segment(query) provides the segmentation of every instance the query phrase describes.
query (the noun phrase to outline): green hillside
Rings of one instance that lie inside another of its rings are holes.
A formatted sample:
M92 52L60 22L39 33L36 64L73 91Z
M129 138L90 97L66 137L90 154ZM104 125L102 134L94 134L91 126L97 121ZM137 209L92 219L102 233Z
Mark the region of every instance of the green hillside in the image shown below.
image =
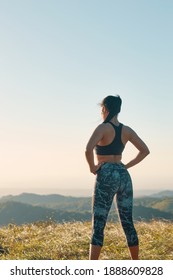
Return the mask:
M0 255L0 259L5 260L24 260L22 259L31 260L83 260L88 259L88 252L91 230L91 222L80 222L59 224L51 222L40 223L25 224L20 226L12 225L0 228L0 244L7 249L8 253ZM139 235L140 247L140 259L157 260L173 260L173 223L165 221L156 221L154 220L148 223L142 222L136 222L136 228ZM100 259L109 260L114 259L129 259L129 256L124 235L121 227L119 223L108 223L105 230L105 242Z
M173 197L144 197L136 199L135 198L134 205L139 206L139 205L156 209L162 211L173 213Z
M27 204L16 202L11 201L7 201L7 202L0 203L0 226L5 226L11 223L18 225L36 222L39 221L47 221L49 220L63 223L61 222L77 221L90 220L91 218L91 213L85 212L66 211L50 209L46 207L36 206L34 206Z
M41 207L45 214L46 212L46 208L48 208L47 212L50 213L50 212L55 214L57 210L61 212L74 212L78 213L91 212L92 197L77 197L58 195L60 194L41 195L30 193L24 193L15 196L11 195L0 198L0 209L6 205L10 202L17 207L17 203L21 203L26 205L30 205L35 207ZM165 214L164 212L168 212L173 215L173 191L164 191L151 196L146 196L134 199L134 206L141 207L150 208L145 210L151 213L151 217L155 218L160 215L166 219L170 219L172 216L168 217L167 213ZM150 209L152 208L162 212L157 214L155 210ZM112 206L112 210L116 209L115 208L114 203ZM1 223L1 217L0 219L0 225ZM138 213L139 211L134 210ZM28 222L33 222L31 221L25 221ZM7 220L7 225L9 222ZM34 209L36 212L36 208ZM3 215L4 217L4 212ZM142 217L143 219L143 214Z
M163 199L162 199L156 202L152 205L152 207L161 211L169 212L173 213L173 198L165 198Z
M91 211L80 211L74 207L70 211L67 205L66 211L60 209L56 209L39 206L31 206L33 205L12 201L7 201L5 202L0 202L0 226L6 226L11 223L14 224L19 225L37 222L38 221L47 221L49 220L60 223L68 222L81 221L79 222L87 221L91 221ZM151 208L138 205L140 206L134 206L133 212L134 220L139 221L150 221L153 219L160 219L158 220L165 219L173 222L173 213L166 212ZM117 212L114 208L109 212L108 220L114 222L118 220Z

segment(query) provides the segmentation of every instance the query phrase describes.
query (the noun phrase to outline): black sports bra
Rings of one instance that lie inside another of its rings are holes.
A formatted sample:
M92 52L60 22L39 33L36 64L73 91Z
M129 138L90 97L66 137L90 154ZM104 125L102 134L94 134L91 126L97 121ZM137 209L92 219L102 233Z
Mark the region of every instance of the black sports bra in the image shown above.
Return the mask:
M115 133L116 133L115 137L111 143L107 145L102 146L98 145L96 145L95 150L97 155L121 155L125 147L121 140L121 136L122 128L123 124L121 123L120 122L119 126L115 126L112 122L109 122L113 127L115 129Z

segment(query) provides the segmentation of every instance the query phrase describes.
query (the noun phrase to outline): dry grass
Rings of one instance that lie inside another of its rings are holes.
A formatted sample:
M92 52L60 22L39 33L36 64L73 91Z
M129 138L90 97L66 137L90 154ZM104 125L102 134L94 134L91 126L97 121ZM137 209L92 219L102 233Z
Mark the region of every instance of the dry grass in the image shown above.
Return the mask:
M83 260L88 259L88 253L91 231L91 223L85 222L81 222L58 224L51 222L44 223L40 222L41 223L28 224L20 226L12 225L0 228L0 244L8 249L9 253L0 255L0 259L13 260L63 260ZM136 228L139 236L140 246L140 259L157 260L169 260L173 259L173 223L165 221L153 221L149 223L141 222L136 223ZM113 260L117 259L122 260L129 259L129 254L124 235L121 227L119 223L107 223L107 226L105 230L105 239L104 246L101 253L100 259L109 260Z

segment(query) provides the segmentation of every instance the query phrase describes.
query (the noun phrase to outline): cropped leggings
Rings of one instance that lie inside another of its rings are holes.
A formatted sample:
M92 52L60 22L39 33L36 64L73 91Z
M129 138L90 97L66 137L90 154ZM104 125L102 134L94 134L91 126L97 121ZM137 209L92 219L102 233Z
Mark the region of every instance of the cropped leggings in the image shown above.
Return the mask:
M97 172L95 188L93 199L93 217L92 222L93 226L91 244L96 245L102 246L104 239L104 230L106 223L108 215L110 209L115 195L116 195L116 200L120 221L124 231L126 237L127 243L129 247L138 245L138 237L136 231L134 227L132 215L133 201L133 194L132 183L131 178L127 170L122 163L104 163L101 167Z

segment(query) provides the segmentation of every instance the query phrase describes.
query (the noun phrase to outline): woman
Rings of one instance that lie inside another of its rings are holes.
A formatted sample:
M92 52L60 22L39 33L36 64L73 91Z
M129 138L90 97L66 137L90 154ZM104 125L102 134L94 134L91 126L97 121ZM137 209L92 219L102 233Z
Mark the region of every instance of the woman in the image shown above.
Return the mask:
M93 226L92 237L90 248L89 260L98 260L103 243L104 237L104 230L108 214L110 209L115 195L116 195L116 199L117 207L121 223L126 237L131 259L138 259L139 248L138 241L138 237L133 222L132 214L133 200L133 196L132 181L127 169L141 162L149 153L148 147L130 127L124 125L118 121L118 113L120 112L122 100L119 96L108 96L101 102L103 123L98 126L93 133L86 147L86 157L91 173L97 175L93 200L93 218L92 222ZM126 164L121 163L122 153L128 140L137 148L138 152L137 156ZM94 161L94 148L97 156L97 165Z

